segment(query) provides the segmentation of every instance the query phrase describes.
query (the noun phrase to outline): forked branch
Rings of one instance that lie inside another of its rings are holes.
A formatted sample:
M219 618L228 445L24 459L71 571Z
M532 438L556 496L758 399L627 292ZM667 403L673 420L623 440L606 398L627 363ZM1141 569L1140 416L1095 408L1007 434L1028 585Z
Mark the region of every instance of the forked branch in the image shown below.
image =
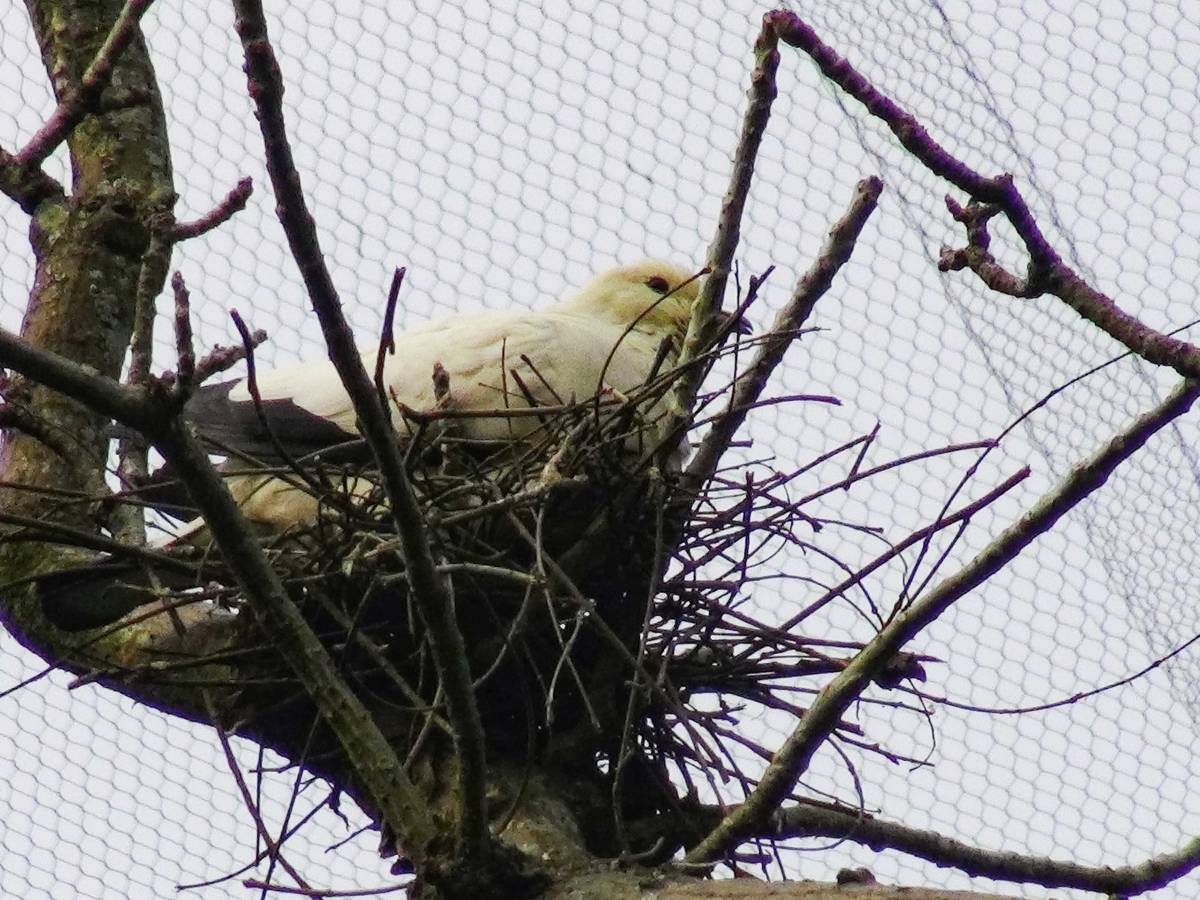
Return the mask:
M830 80L888 126L906 149L930 171L967 193L976 204L964 211L953 199L948 202L952 214L968 229L968 246L964 250L944 250L941 265L944 271L971 268L991 287L1019 297L1035 297L1047 292L1059 298L1082 317L1149 362L1170 367L1186 378L1200 379L1200 348L1154 329L1120 308L1112 299L1088 284L1062 259L1045 237L1011 175L983 176L949 153L928 132L915 117L877 89L845 59L820 40L815 31L793 12L778 10L765 15L764 32L776 33L784 42L807 53ZM1003 212L1029 253L1028 271L1023 279L1002 271L987 251L986 220L993 214L988 207Z

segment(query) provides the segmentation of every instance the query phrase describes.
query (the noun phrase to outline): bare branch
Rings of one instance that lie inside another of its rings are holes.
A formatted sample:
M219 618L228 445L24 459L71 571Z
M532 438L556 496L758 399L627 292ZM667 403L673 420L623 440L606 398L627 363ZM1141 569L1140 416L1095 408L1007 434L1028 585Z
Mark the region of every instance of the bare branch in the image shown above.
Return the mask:
M829 683L780 749L746 802L728 816L685 857L691 863L709 862L720 857L746 838L779 807L808 766L814 754L848 708L903 645L940 616L948 607L1000 570L1072 508L1103 485L1118 466L1146 443L1150 436L1188 410L1200 394L1200 384L1185 380L1159 405L1133 422L1090 458L1075 468L1063 482L996 538L974 560L891 620L840 675Z
M394 322L399 293L406 273L406 267L399 267L394 270L393 279L389 290L376 358L374 377L374 383L386 418L390 424L391 418L391 406L384 380L384 374L387 356L395 354L394 329Z
M144 546L129 544L91 532L47 520L0 511L0 523L24 530L30 540L59 543L63 545L90 549L120 557L142 560L187 573L193 573L198 568L196 564ZM20 539L20 532L5 533L5 540L10 542Z
M833 227L817 259L797 284L790 300L780 312L750 365L734 384L728 409L715 421L696 452L679 484L682 499L689 504L703 485L713 474L738 429L764 389L772 373L807 320L817 302L829 288L835 275L850 257L858 237L867 220L876 207L884 185L877 177L859 181L848 212Z
M98 376L90 370L61 356L35 347L9 331L0 329L0 367L12 369L41 384L77 400L103 416L120 421L135 429L146 431L150 426L144 387L126 388L114 381Z
M1200 866L1200 838L1190 841L1177 850L1147 859L1138 864L1118 867L1085 865L1018 853L988 850L929 831L816 805L802 804L783 808L771 816L768 825L755 836L779 839L822 836L851 841L879 850L886 848L899 850L942 866L951 866L970 875L1026 883L1034 883L1050 888L1072 888L1124 896L1136 894L1162 887ZM719 818L721 811L716 807L706 810L715 818Z
M913 546L954 525L964 525L979 512L1014 487L1029 474L1028 468L1024 468L981 497L955 512L941 517L930 524L913 532L907 537L870 561L854 570L846 579L831 588L776 628L781 632L788 632L833 600L844 595L874 572L896 559ZM872 473L879 471L873 468Z
M1047 291L1067 303L1076 313L1149 362L1170 367L1186 378L1200 379L1200 348L1155 330L1121 309L1111 298L1087 284L1053 249L1041 231L1029 207L1009 174L986 178L957 159L932 138L916 118L878 90L846 60L821 41L814 30L793 13L781 9L766 14L764 29L777 29L780 39L808 54L827 77L889 127L902 145L932 172L968 193L976 203L1001 209L1024 244L1030 258L1027 275L1023 281L1000 269L986 255L986 240L981 247L977 239L984 222L964 221L970 238L975 225L976 244L961 255L944 256L944 262L954 262L945 268L976 268L989 286L1016 296L1033 297Z
M133 331L130 342L130 361L127 379L132 386L144 383L149 379L153 347L153 335L156 318L156 300L169 266L172 244L165 232L171 229L173 218L169 209L158 211L152 218L154 224L148 245L141 259L135 295ZM148 473L148 448L143 436L127 434L118 443L118 478L123 486L143 484ZM128 543L144 543L146 535L145 520L142 509L129 505L121 505L112 510L109 525L116 537Z
M190 296L181 272L176 271L170 280L174 298L174 312L173 319L177 361L176 366L176 380L177 388L185 398L190 396L196 385L197 372L193 334L190 313Z
M689 423L697 392L706 372L706 367L688 365L702 355L711 343L718 321L717 316L740 235L740 223L750 188L757 155L777 92L775 80L779 62L776 31L766 22L754 46L756 64L752 74L747 107L737 148L735 152L730 184L724 197L715 235L708 249L705 268L708 274L696 301L676 366L686 371L675 383L672 390L672 401L659 427L661 451L670 454Z
M127 0L106 39L84 74L78 87L64 95L52 115L13 160L18 167L29 169L39 166L62 142L87 114L95 108L104 89L109 84L114 66L128 45L138 33L139 20L154 0Z
M431 650L445 689L448 716L454 728L456 748L460 759L459 855L463 859L478 855L490 844L485 795L485 749L482 725L475 699L463 638L455 620L453 601L436 569L419 505L404 468L403 459L381 401L363 365L320 248L315 225L308 210L287 137L282 104L283 85L279 66L268 38L265 16L259 0L235 0L236 28L243 46L250 93L255 102L266 153L267 166L276 197L278 214L324 334L331 359L353 403L361 431L378 464L396 524L403 558L417 606L427 626Z
M243 177L217 205L213 210L192 222L176 224L171 236L174 243L198 237L220 226L244 209L253 191L253 185L251 177Z
M968 246L958 249L942 248L938 266L940 271L957 271L967 268L971 269L987 287L997 292L1020 298L1030 298L1038 296L1045 290L1045 284L1031 281L1030 277L1020 278L1007 271L995 259L990 250L991 239L987 224L993 216L1001 212L1000 207L980 204L973 200L964 208L948 194L944 200L948 210L954 219L964 225L968 238Z
M210 460L179 415L177 400L152 381L141 387L118 385L56 355L32 346L0 329L0 366L11 368L147 435L182 479L208 523L224 559L238 579L261 629L270 635L338 737L381 816L405 838L405 852L419 865L433 836L433 826L424 801L404 772L393 750L362 703L341 678L332 659L287 594L277 574L271 569L255 536Z
M15 156L0 148L0 191L17 203L26 214L33 215L42 202L49 200L62 203L65 199L65 193L61 184L55 179L46 174L40 167L26 167L19 164Z

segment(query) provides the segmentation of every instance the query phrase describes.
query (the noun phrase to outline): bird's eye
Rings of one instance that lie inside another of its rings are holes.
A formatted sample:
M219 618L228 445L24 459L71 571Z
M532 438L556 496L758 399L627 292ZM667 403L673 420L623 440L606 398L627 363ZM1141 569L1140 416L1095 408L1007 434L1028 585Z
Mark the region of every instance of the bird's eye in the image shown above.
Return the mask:
M660 276L651 276L645 282L646 286L657 293L665 295L670 289L669 282L664 278Z

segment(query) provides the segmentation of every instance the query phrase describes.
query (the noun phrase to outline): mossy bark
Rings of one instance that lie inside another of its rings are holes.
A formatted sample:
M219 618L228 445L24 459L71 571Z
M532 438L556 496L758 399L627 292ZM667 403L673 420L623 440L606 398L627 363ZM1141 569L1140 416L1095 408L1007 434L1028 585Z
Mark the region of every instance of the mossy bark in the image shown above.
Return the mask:
M36 262L35 277L21 329L22 337L35 346L58 353L107 377L118 378L132 331L139 280L153 297L162 288L168 255L149 253L155 232L166 233L173 225L174 191L165 117L145 43L138 35L120 58L95 113L87 115L68 137L72 182L66 196L46 196L31 210L30 243ZM5 396L36 435L14 427L5 433L0 451L0 475L11 487L0 492L0 506L9 514L50 520L95 532L108 512L103 502L84 502L57 492L88 492L102 497L108 445L104 420L81 405L36 384L13 377ZM27 5L47 73L59 100L74 91L123 7L121 0L29 0ZM23 644L53 662L74 661L72 642L46 623L29 589L5 589L0 602L7 627ZM26 542L18 530L8 528L0 545L0 581L6 584L61 566L78 553L51 544ZM87 658L94 662L127 662L137 657L138 634L126 634L90 645Z

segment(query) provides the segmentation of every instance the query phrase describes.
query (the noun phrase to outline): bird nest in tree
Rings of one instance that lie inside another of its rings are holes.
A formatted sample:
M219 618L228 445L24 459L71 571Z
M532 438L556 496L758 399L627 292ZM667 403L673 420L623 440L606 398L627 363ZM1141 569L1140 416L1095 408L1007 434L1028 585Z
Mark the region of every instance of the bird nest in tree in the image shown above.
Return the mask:
M799 544L826 523L813 508L831 487L791 497L799 471L779 472L765 461L726 460L696 485L677 439L660 440L660 423L682 371L656 374L637 392L512 413L538 418L538 427L523 441L480 443L457 434L462 415L448 406L420 415L392 404L398 432L408 432L405 459L439 575L449 589L474 685L490 762L525 766L538 759L610 791L622 821L668 821L682 794L703 795L706 779L754 784L745 754L770 757L741 727L741 703L798 714L804 677L837 673L859 645L806 637L802 616L789 624L761 620L748 600L750 586L769 579L761 564L782 543ZM450 746L440 680L424 623L411 594L392 511L365 452L354 462L294 458L265 472L317 497L320 513L311 523L265 539L270 564L394 747L411 762ZM172 610L211 604L240 613L224 622L237 637L208 656L168 649L163 668L215 666L237 659L236 705L242 734L258 735L268 745L309 748L300 765L350 780L337 742L320 728L308 693L244 609L236 582L218 555L187 546L172 551L200 568L190 587L159 592ZM736 370L721 388L701 395L691 418L697 430L736 408ZM711 353L701 362L727 372L739 352L780 335L770 334ZM903 655L885 678L889 686L921 673L919 659ZM861 461L862 438L825 457ZM679 841L660 832L640 841L671 849ZM844 723L842 737L861 744L858 728ZM815 398L789 397L763 401L800 403ZM839 488L865 476L838 476Z

